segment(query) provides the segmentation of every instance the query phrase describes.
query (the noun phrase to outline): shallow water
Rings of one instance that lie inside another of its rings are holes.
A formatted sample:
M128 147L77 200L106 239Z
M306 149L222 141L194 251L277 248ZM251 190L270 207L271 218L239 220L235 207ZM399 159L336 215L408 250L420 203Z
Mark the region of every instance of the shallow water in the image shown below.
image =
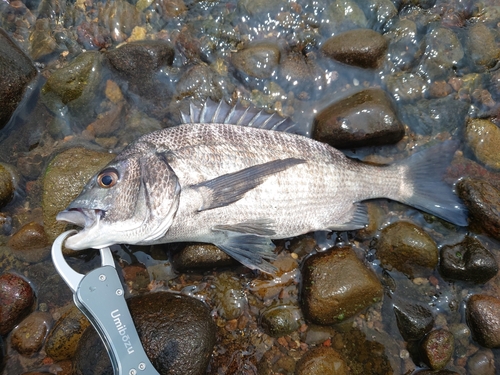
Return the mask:
M250 0L212 1L67 1L44 0L0 1L0 25L35 62L39 74L10 123L0 131L0 161L12 165L21 176L14 201L0 210L12 223L3 225L0 241L0 273L11 270L28 278L38 293L38 301L56 318L71 301L70 293L59 279L53 291L45 279L57 280L50 258L33 264L14 257L6 242L24 224L32 221L43 222L42 201L44 172L49 162L58 152L75 146L116 153L144 133L179 124L179 111L186 109L190 101L221 100L250 104L291 117L299 125L302 133L310 135L315 115L328 105L367 87L380 87L390 94L398 117L405 127L405 137L396 144L344 150L350 156L384 163L403 158L417 147L452 138L462 142L457 155L476 160L463 135L467 118L486 118L496 122L499 111L500 79L495 68L498 60L500 5L497 1L321 1ZM143 263L152 281L144 285L131 280L129 295L149 290L170 289L203 299L212 309L221 335L208 374L266 374L293 373L293 369L263 370L263 353L286 352L295 360L315 345L329 346L335 336L326 328L318 328L301 321L297 330L278 339L267 335L260 324L262 312L275 304L297 306L300 277L299 266L286 266L282 277L272 280L240 268L175 274L164 252L175 246L153 248L113 247L120 266ZM370 236L360 237L352 233L327 238L317 235L319 248L344 240L354 244L357 254L373 267L386 289L384 300L334 329L344 333L354 328L366 335L366 341L380 343L394 374L410 373L416 368L395 325L390 301L407 294L430 309L436 317L435 328L446 327L455 334L455 353L446 368L465 375L468 360L480 347L470 339L464 316L464 302L468 295L480 292L498 296L498 275L483 286L444 281L436 269L429 277L410 280L400 272L383 270L373 249L382 228L401 219L412 221L425 230L440 246L459 242L467 232L395 202L376 201L378 226ZM367 69L346 65L326 57L319 49L329 37L358 28L373 29L388 38L390 44L378 67ZM155 65L144 60L131 76L118 71L106 54L121 44L143 39L168 41L174 48L173 60ZM11 349L6 336L8 359L3 373L10 374L41 370L57 373L57 366L42 351L27 359ZM478 52L470 42L472 26L483 23L490 32L479 36L493 39L493 58L485 39L485 49ZM97 51L80 65L79 84L65 79L60 72L86 51ZM99 264L93 253L71 259L71 264L83 272ZM244 65L237 63L236 53L256 44L265 46L265 57L243 56ZM499 242L475 229L471 232L498 258ZM492 350L495 363L500 372L500 351ZM310 253L301 251L292 252L300 262ZM352 359L352 373L363 373L354 365L362 360ZM386 366L371 373L388 373ZM354 340L358 333L344 336ZM230 351L232 361L224 359ZM280 257L290 256L285 249ZM49 80L60 77L56 84Z

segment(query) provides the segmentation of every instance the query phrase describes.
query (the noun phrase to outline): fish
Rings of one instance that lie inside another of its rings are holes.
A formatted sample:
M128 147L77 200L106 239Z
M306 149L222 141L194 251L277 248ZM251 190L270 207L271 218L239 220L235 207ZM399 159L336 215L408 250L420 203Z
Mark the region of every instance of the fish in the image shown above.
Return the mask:
M275 258L273 240L293 237L314 231L346 231L364 228L369 223L365 200L385 198L401 202L460 226L467 226L467 211L451 186L443 182L442 178L458 146L455 141L446 141L388 165L375 165L347 157L339 150L301 134L298 125L289 119L239 104L232 106L222 101L218 103L209 100L200 106L191 103L188 113L181 112L181 124L144 135L129 145L111 162L91 178L82 191L55 219L82 227L80 231L66 240L65 246L74 250L105 247L116 244L148 245L175 242L193 242L212 243L250 269L272 274L276 270L270 262Z

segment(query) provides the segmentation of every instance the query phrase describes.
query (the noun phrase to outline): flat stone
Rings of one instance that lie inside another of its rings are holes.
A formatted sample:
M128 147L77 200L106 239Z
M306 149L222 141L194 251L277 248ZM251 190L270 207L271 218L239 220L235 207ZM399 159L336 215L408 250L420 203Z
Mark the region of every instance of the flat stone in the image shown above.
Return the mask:
M327 56L335 60L346 64L364 68L374 69L380 66L385 56L385 52L387 51L388 43L387 39L379 33L370 29L355 29L341 33L330 38L322 45L321 50Z
M361 91L328 106L315 117L314 122L313 138L339 148L344 148L391 144L399 141L404 135L405 130L395 114L390 98L383 90L374 88Z
M500 347L500 299L492 296L479 294L475 294L468 299L466 305L466 315L467 323L471 331L473 339L486 348L496 348Z
M355 315L376 302L381 300L383 292L381 284L372 270L366 267L357 257L353 250L349 247L331 248L333 249L313 255L306 259L303 268L302 297L301 302L303 311L306 318L315 323L328 325L340 322Z
M349 368L340 353L329 347L318 346L318 347L312 349L305 353L297 363L295 371L295 375L346 375L350 374Z
M500 154L498 151L500 147L500 128L488 119L469 119L467 122L465 135L467 142L477 159L486 166L495 169L500 169Z

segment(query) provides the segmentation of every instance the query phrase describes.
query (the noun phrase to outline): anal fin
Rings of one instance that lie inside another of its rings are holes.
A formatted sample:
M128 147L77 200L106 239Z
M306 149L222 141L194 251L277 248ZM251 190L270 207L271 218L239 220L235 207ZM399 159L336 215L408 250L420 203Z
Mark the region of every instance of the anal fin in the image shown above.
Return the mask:
M344 231L362 229L368 225L369 221L367 209L366 205L359 203L355 203L351 208L345 215L346 221L342 223L333 225L327 228L334 231Z

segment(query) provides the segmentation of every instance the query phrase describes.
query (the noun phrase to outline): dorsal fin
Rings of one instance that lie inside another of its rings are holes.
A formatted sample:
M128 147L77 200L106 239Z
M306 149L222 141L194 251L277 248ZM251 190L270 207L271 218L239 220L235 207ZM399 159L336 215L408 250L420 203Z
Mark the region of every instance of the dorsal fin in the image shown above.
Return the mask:
M189 113L181 112L181 119L183 123L213 123L237 125L300 134L298 127L290 118L284 118L276 113L269 113L251 106L245 108L238 102L235 106L231 106L224 101L217 103L208 98L200 107L192 102L190 104Z

